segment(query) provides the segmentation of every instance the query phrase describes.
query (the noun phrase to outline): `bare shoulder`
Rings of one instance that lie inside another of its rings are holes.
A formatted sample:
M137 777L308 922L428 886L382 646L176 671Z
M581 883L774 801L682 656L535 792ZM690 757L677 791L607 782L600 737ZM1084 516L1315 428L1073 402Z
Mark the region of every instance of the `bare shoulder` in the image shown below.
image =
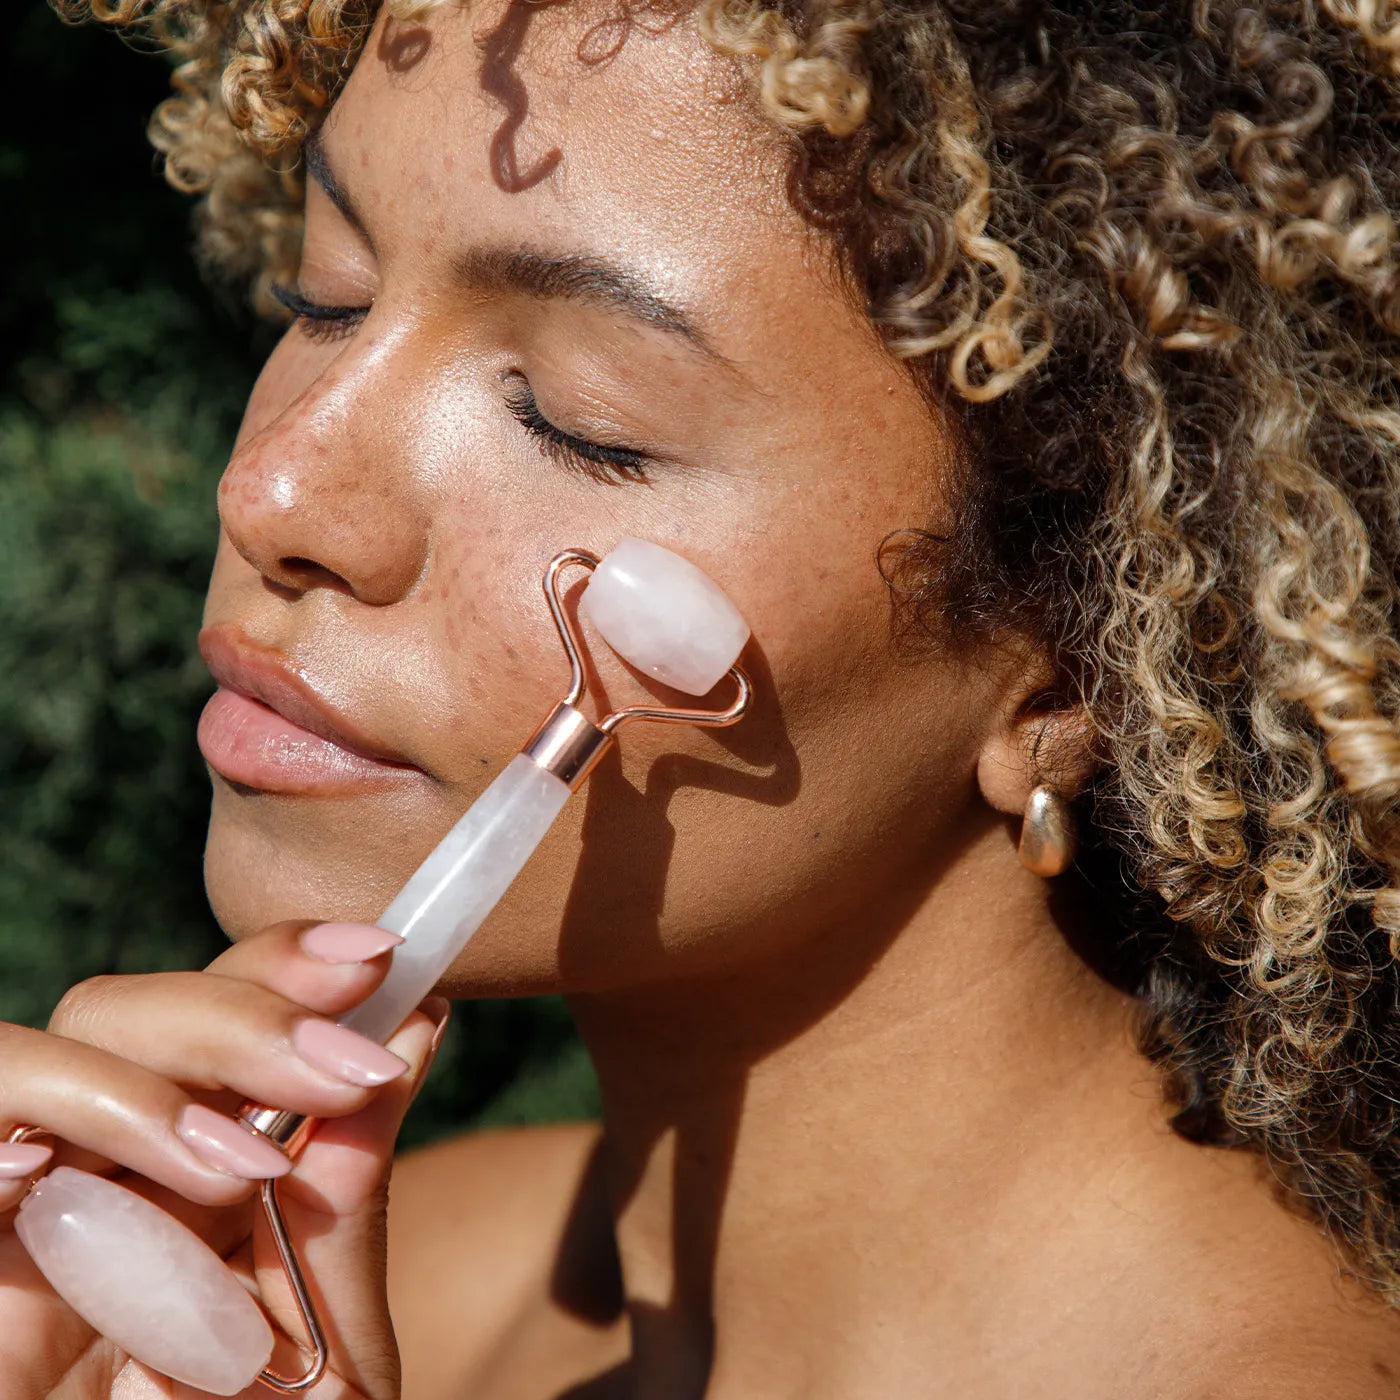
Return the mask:
M1265 1162L1241 1151L1200 1147L1162 1134L1156 1145L1125 1157L1108 1185L1093 1195L1103 1213L1078 1231L1083 1248L1065 1256L1060 1269L1050 1255L1036 1275L1055 1284L1049 1295L1078 1302L1035 1335L1042 1354L1055 1359L1060 1392L1150 1400L1398 1400L1400 1396L1400 1313L1348 1274L1339 1252L1299 1204L1281 1190ZM1085 1390L1086 1376L1094 1376L1097 1388Z
M451 1137L396 1157L392 1177L390 1219L399 1235L430 1240L444 1231L463 1232L482 1245L504 1232L518 1248L517 1226L527 1224L540 1231L547 1217L566 1215L575 1189L596 1153L602 1131L596 1123L491 1130Z
M1400 1393L1400 1353L1392 1328L1367 1326L1348 1317L1336 1330L1328 1330L1323 1319L1302 1317L1293 1329L1281 1325L1274 1335L1255 1338L1252 1345L1232 1348L1206 1368L1211 1377L1187 1389L1182 1400L1325 1400L1394 1400Z
M1159 1397L1169 1374L1180 1376L1182 1400L1395 1400L1400 1394L1400 1313L1348 1273L1339 1254L1314 1223L1278 1192L1234 1201L1231 1218L1211 1221L1211 1243L1180 1241L1186 1247L1174 1257L1166 1245L1155 1254L1177 1268L1183 1288L1164 1285L1161 1296L1170 1302L1145 1329L1148 1348L1169 1362L1144 1392Z
M1214 1395L1243 1400L1393 1400L1400 1395L1400 1313L1338 1270L1310 1291L1306 1286L1290 1292L1283 1279L1262 1301L1266 1307L1250 1309L1251 1319L1237 1322L1234 1346L1230 1348L1214 1389L1203 1391L1202 1400Z
M404 1393L427 1400L436 1395L458 1395L463 1381L480 1373L525 1320L546 1311L585 1329L604 1330L613 1322L620 1299L610 1221L599 1158L601 1134L597 1124L581 1124L490 1131L451 1138L402 1155L394 1163L388 1217L388 1272L390 1304L404 1363Z

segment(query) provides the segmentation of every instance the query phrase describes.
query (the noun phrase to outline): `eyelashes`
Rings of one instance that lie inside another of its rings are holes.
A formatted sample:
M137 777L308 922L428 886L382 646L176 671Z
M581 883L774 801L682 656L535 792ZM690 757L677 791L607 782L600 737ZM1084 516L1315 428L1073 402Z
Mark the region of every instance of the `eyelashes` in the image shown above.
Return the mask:
M275 282L269 287L270 295L295 316L299 330L314 342L339 340L353 332L364 319L370 310L368 306L335 306L310 301L297 290Z
M528 380L516 371L506 377L510 381L505 404L513 416L535 439L544 453L598 481L649 481L645 458L635 451L601 444L566 433L543 416Z
M650 481L646 456L633 450L597 443L561 430L543 415L528 380L516 370L502 377L507 386L505 404L514 419L529 434L547 457L596 481L613 484ZM281 284L271 284L270 294L294 316L299 331L315 343L335 342L353 333L369 312L369 306L339 306L312 302L295 289Z

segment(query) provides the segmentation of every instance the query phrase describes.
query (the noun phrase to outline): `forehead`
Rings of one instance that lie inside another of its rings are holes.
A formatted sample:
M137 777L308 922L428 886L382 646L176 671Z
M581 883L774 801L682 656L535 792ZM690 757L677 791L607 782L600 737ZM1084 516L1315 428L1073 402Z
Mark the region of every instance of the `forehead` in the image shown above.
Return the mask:
M325 125L324 148L352 198L364 189L374 200L372 234L382 259L471 241L516 242L642 262L660 283L678 294L723 287L737 297L760 293L773 312L787 289L810 305L814 273L829 282L833 302L844 302L829 252L784 196L790 152L787 140L756 109L746 74L703 42L689 14L620 9L628 0L557 0L553 3L478 0L440 6L421 20L399 22L381 14L350 80Z
M367 168L382 163L404 173L413 191L434 206L450 197L503 218L522 216L563 233L613 199L612 221L645 221L652 233L677 233L718 214L763 215L796 229L801 225L781 195L787 152L782 138L753 108L742 72L708 48L684 13L664 18L618 17L615 0L557 0L551 4L479 0L469 5L443 4L419 21L396 21L382 13L348 86L326 126L328 148L357 147L356 163Z

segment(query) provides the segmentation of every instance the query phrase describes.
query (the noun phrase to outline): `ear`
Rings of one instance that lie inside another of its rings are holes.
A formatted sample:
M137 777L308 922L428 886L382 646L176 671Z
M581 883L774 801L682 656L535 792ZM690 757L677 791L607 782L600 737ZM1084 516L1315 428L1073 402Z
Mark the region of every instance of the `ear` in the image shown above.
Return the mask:
M1101 763L1094 749L1091 723L1084 707L1066 702L1048 662L1042 657L1029 657L1010 687L998 718L986 737L978 757L977 780L983 797L995 810L1016 818L1023 815L1034 787L1046 783L1070 798L1084 789Z

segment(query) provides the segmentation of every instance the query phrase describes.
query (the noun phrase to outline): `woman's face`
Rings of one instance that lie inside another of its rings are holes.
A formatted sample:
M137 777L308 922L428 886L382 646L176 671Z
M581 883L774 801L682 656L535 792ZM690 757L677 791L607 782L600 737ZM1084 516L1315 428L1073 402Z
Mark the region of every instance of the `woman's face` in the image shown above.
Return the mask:
M441 987L449 993L597 990L723 968L790 948L845 917L878 918L932 881L944 853L991 815L976 794L977 751L1006 681L1004 668L932 650L914 662L891 646L893 611L876 553L888 532L937 520L948 439L836 275L829 250L785 201L785 149L754 112L744 81L684 23L626 25L594 0L525 5L486 0L410 23L380 21L312 152L300 294L317 305L370 310L290 327L259 378L219 494L223 530L201 644L218 679L284 713L230 693L216 697L200 728L215 787L206 877L216 914L235 938L282 917L375 919L414 867L523 743L567 685L568 670L539 586L546 561L571 545L603 553L624 535L656 540L694 561L726 590L750 621L754 711L732 730L630 725ZM604 707L682 696L648 688L587 629Z

